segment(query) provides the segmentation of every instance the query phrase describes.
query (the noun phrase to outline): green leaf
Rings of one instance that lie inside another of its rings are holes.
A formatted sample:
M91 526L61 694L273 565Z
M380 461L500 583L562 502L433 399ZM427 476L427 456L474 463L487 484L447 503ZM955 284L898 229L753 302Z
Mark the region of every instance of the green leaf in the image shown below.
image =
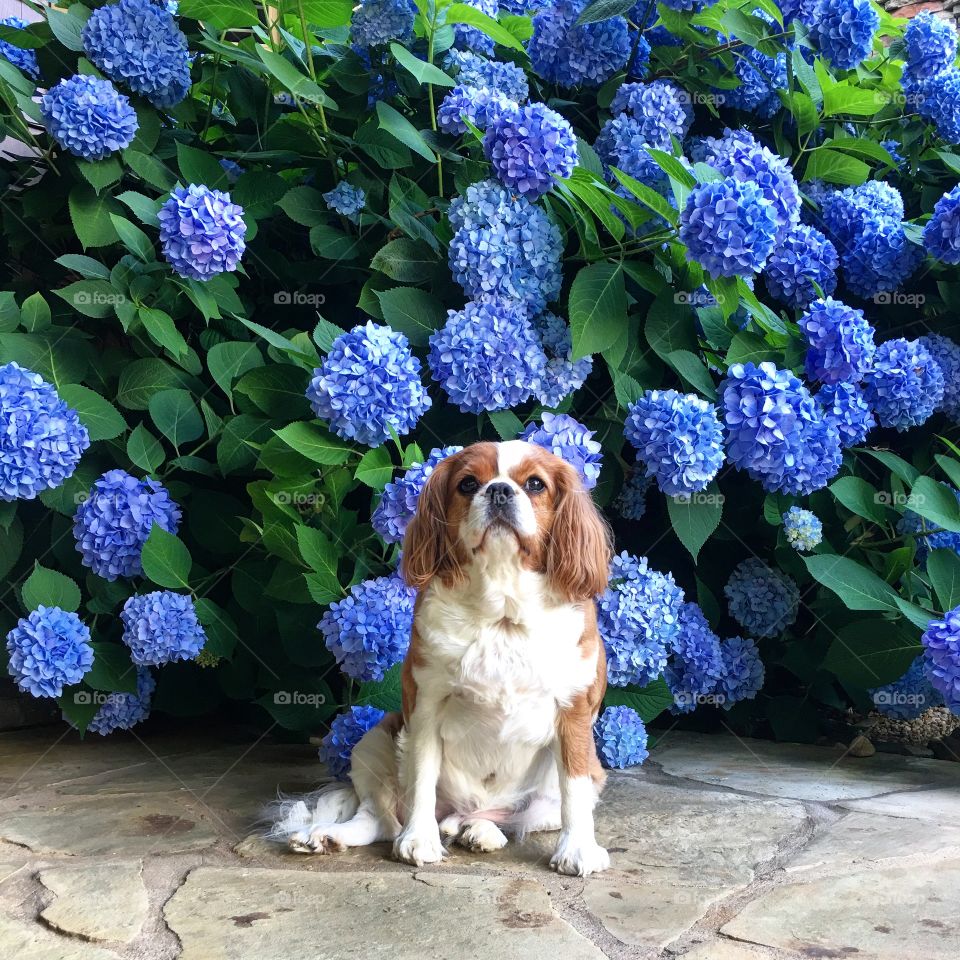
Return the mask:
M128 458L138 467L148 473L154 473L163 462L164 456L163 448L159 442L143 424L138 424L131 433L128 439L126 449Z
M239 639L237 626L233 619L218 605L205 596L195 601L195 608L198 620L203 626L207 639L202 649L205 654L227 659L231 657Z
M868 454L882 463L894 474L906 484L911 485L915 482L919 475L919 471L901 457L889 451L864 448L858 448L858 452L862 452Z
M499 45L511 48L523 53L525 52L523 44L509 31L495 20L477 9L464 3L455 3L447 8L446 24L463 24L475 27L492 39Z
M737 363L744 363L752 362L758 365L763 361L775 360L777 353L761 336L751 332L741 331L732 338L724 360L727 367Z
M154 254L153 243L144 232L124 218L111 213L111 221L123 245L133 254L146 264L155 260Z
M568 306L572 338L572 360L605 350L616 342L626 321L627 304L623 268L618 264L600 261L581 268L574 279L570 292Z
M402 283L415 283L429 279L438 265L438 261L425 244L405 237L400 237L390 241L375 254L371 262L371 268L385 274L392 279Z
M179 16L201 21L218 30L232 28L249 27L259 23L259 16L253 0L181 0L179 8Z
M317 529L298 524L296 528L296 538L300 553L304 561L317 575L319 580L336 595L341 592L338 576L338 567L339 551L333 542Z
M70 193L68 202L71 220L76 234L84 249L103 246L116 242L118 237L110 217L111 213L120 212L115 200L105 195L100 197L88 184L74 186Z
M86 279L95 279L110 280L110 269L98 261L81 254L65 254L54 261L66 269L78 273Z
M670 224L676 224L679 218L679 213L661 194L615 167L611 167L611 171L619 182L636 198Z
M128 167L141 179L151 186L164 192L169 191L175 186L177 178L164 163L152 155L131 148L124 151L124 160ZM138 201L132 201L141 204L135 210L129 196L122 194L119 198L133 209L140 219L150 218L146 222L155 217L156 212L154 203L149 208ZM141 195L133 194L134 198Z
M67 384L60 388L59 393L68 406L76 410L82 422L88 431L91 441L114 439L128 428L124 418L114 405L93 390L79 384Z
M377 491L382 490L392 478L394 469L389 450L385 447L378 447L370 450L362 457L355 474L356 479Z
M960 462L956 459L948 457L939 454L935 456L936 462L955 486L960 487Z
M217 462L221 472L226 475L250 464L255 460L256 452L250 443L264 443L269 437L270 431L269 421L262 417L244 414L229 418L225 423L217 449Z
M875 573L850 558L829 554L802 557L812 577L834 592L850 610L879 610L898 611L896 592Z
M941 607L945 612L960 606L960 557L952 549L934 549L927 557L927 571Z
M804 182L816 179L846 186L854 186L864 183L870 175L870 168L868 164L843 152L827 148L816 150L810 155L803 178Z
M859 477L849 476L841 478L830 485L828 489L840 503L857 515L878 523L885 523L888 517L888 512L884 506L885 500L889 500L889 495L880 493L874 486Z
M369 705L388 712L395 712L402 709L402 693L401 676L402 664L396 664L385 672L382 681L368 681L361 684L355 701L356 705Z
M649 723L663 712L671 707L674 702L673 695L663 678L660 677L641 688L635 687L624 688L608 687L604 700L605 706L627 706L635 710L645 723Z
M185 184L204 185L212 189L227 189L228 181L226 172L213 155L207 152L187 145L181 142L177 142L176 149L181 178Z
M523 429L523 423L511 410L489 411L488 416L490 420L501 439L505 441L516 439Z
M336 261L355 259L361 252L361 246L359 238L329 225L322 224L310 228L309 237L311 248L320 258Z
M353 6L352 0L302 0L304 12L309 25L321 28L325 28L345 26L350 23Z
M19 518L15 517L7 527L0 526L0 577L5 577L18 561L23 544L23 526Z
M685 350L671 351L666 357L667 361L686 382L710 400L714 400L716 396L716 388L708 369L701 359L692 352Z
M172 318L165 311L141 305L138 310L138 316L151 339L178 359L182 358L188 353L189 347Z
M302 73L291 63L282 56L269 50L262 46L256 46L257 54L270 74L277 79L284 88L296 97L332 109L336 109L337 105L323 90L319 85Z
M247 397L268 416L288 421L311 415L305 394L309 381L309 373L302 368L290 364L270 363L269 365L256 367L243 374L234 386L234 393Z
M311 227L327 223L330 217L330 211L320 191L310 186L301 185L291 189L276 203L292 221L304 226Z
M855 688L873 688L894 682L904 674L922 650L919 638L903 629L902 623L879 619L860 619L841 628L828 650L822 666L835 674L844 682Z
M580 25L603 21L613 17L626 15L635 4L636 0L592 0L585 7L577 19L576 24Z
M110 693L137 693L137 671L131 661L128 649L120 644L95 641L91 645L94 652L94 660L91 668L84 677L84 683L95 690ZM93 698L100 706L104 701L102 696ZM75 697L79 700L83 696L84 691L78 691Z
M844 82L835 85L823 91L823 101L822 110L824 118L840 114L859 116L872 116L890 103L890 97L880 89L860 87Z
M705 491L682 497L667 497L668 513L674 530L695 561L702 547L719 526L721 519L724 499L714 481Z
M157 215L160 205L159 200L154 200L134 191L126 191L119 195L117 199L124 203L141 222L149 226L157 227L159 223Z
M456 86L456 81L451 78L439 68L418 58L398 43L390 43L390 49L398 63L411 74L421 84L431 84L448 87Z
M204 424L198 408L190 392L183 389L169 389L160 392L151 397L148 406L151 417L159 430L177 449L183 444L197 439L204 433Z
M932 612L910 601L908 601L898 596L898 606L903 616L922 631L926 630L930 621L935 616Z
M62 713L64 719L76 727L81 736L85 733L90 723L99 711L102 706L89 691L82 689L68 688L56 701Z
M142 551L142 562L144 574L155 584L171 589L189 589L189 577L192 565L190 554L183 542L154 523L150 533Z
M0 332L10 332L15 330L19 324L20 320L20 310L16 303L15 297L13 291L0 291Z
M82 37L82 32L86 17L79 17L68 12L64 12L54 7L49 7L45 12L46 19L56 39L69 50L76 52L83 52L84 48ZM88 9L86 13L88 18L90 12Z
M64 611L75 612L79 609L81 598L80 590L75 581L61 573L44 567L37 562L32 572L22 584L21 595L26 610L34 610L40 605L51 607L58 607Z
M77 161L77 169L98 193L102 192L105 188L120 180L124 171L117 157L109 157L98 161Z
M392 136L431 163L436 162L436 157L419 131L402 115L395 109L384 101L378 101L376 107L380 128L392 135Z
M294 450L316 463L323 465L335 465L345 463L353 451L351 447L320 426L307 422L299 421L275 431L276 435Z
M90 318L101 319L113 314L115 305L125 302L125 296L117 293L109 281L97 279L88 280L84 279L70 284L64 288L53 292L79 313ZM29 301L25 301L23 311L25 316ZM47 309L47 317L49 323L49 309Z
M39 293L34 293L25 299L21 308L21 322L26 332L33 333L47 329L51 324L51 311L44 297Z
M909 507L915 513L928 520L936 526L952 532L960 532L960 505L950 488L926 476L920 476L913 485L909 498Z
M264 362L263 357L256 343L239 341L229 341L215 344L207 353L207 365L211 375L229 399L232 395L232 385L234 380L253 368L263 366Z
M414 346L426 346L430 335L445 323L446 310L440 300L432 294L415 287L395 287L390 289L375 292L382 310L384 321L393 328L405 334Z

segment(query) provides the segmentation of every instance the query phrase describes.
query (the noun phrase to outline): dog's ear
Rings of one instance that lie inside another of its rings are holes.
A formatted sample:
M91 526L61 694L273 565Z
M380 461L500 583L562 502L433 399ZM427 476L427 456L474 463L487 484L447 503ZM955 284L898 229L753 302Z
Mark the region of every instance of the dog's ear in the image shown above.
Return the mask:
M607 588L612 550L612 539L609 526L595 505L589 492L585 488L576 470L566 463L557 474L557 501L551 527L546 562L547 577L554 592L572 602L580 602L593 598Z
M463 574L456 535L457 531L453 529L448 515L449 483L456 455L443 460L434 468L418 498L416 513L408 526L404 537L401 567L403 578L412 589L423 590L435 576L449 585L461 579Z

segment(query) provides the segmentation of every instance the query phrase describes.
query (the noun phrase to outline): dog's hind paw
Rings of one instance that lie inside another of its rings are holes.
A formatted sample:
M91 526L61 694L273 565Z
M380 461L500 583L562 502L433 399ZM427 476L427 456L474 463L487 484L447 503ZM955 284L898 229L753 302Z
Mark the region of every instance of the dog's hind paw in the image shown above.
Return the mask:
M317 854L324 855L345 850L345 845L331 835L330 827L321 827L306 831L298 831L290 835L288 839L288 846L291 851L304 854Z

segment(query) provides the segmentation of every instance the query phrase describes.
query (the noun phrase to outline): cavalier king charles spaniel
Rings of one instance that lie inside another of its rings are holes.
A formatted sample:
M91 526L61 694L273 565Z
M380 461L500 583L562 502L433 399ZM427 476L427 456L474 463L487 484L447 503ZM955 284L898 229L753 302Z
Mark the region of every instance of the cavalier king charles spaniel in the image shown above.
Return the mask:
M285 801L273 832L298 853L321 853L390 840L396 858L417 866L442 860L446 840L483 853L502 848L511 836L534 831L561 831L550 864L561 873L584 876L609 867L608 853L595 839L593 810L605 781L591 732L607 686L605 654L597 629L595 597L606 589L611 551L609 529L573 467L543 448L521 441L478 443L441 461L427 481L403 543L402 575L418 591L411 641L402 668L402 713L388 714L352 750L351 785L331 784L305 800Z

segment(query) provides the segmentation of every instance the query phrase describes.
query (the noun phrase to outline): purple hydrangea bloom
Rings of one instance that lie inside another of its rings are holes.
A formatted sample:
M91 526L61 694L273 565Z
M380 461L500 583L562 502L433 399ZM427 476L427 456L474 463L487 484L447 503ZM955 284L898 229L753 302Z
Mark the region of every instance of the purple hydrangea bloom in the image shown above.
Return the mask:
M930 255L943 262L953 265L960 264L960 183L939 199L935 205L932 217L924 228L923 239L926 250Z
M886 341L877 348L873 366L867 370L864 378L865 396L882 427L893 427L902 432L925 422L939 406L943 398L945 385L942 370L926 348L918 340L910 341L900 338Z
M764 277L768 291L774 298L794 308L803 308L819 296L814 284L818 285L823 295L829 297L835 290L837 283L836 271L839 265L839 259L833 243L814 227L798 223L781 244L776 246L764 269Z
M944 377L944 391L942 400L938 408L955 423L960 423L960 345L949 338L938 334L931 334L919 338L919 342L929 353L940 367Z
M533 319L534 329L540 338L547 360L536 396L544 407L555 408L568 396L580 388L591 373L594 364L590 355L572 361L572 337L568 324L553 313L546 311Z
M756 644L752 639L735 636L724 641L721 645L721 652L724 663L724 675L718 690L718 699L722 696L724 709L729 710L734 704L743 700L754 699L763 685L765 674L764 666Z
M689 95L674 84L662 79L649 83L629 82L621 85L610 104L610 113L615 116L624 113L638 121L638 132L644 142L662 149L669 149L672 137L682 140L685 136L689 125L687 110L689 103Z
M800 552L808 552L813 550L821 543L823 534L822 523L812 511L792 505L782 516L786 538L791 547Z
M340 181L335 187L323 194L323 198L328 208L345 217L353 223L359 223L361 211L366 207L366 197L365 192L361 187L355 186L345 181Z
M158 481L148 478L140 480L120 469L114 469L105 473L95 482L86 499L78 508L74 518L74 537L84 565L102 578L113 581L120 577L134 577L142 574L141 552L154 524L171 534L177 534L181 516L179 506L171 500L167 491Z
M75 156L85 160L99 160L127 147L134 140L138 127L137 116L127 97L119 93L109 81L85 75L76 75L59 83L42 96L40 103L40 110L46 129L62 148Z
M923 655L926 674L934 688L943 696L946 705L953 713L960 713L960 606L947 612L943 618L931 620L921 639L924 649Z
M734 569L724 589L730 615L752 636L762 638L775 637L792 625L796 619L800 597L799 589L793 579L781 571L773 568L757 558L749 558L740 562Z
M724 674L724 666L719 638L710 628L699 606L695 603L687 602L682 605L679 612L680 631L673 643L670 659L664 677L674 697L673 713L690 713L700 704L709 702Z
M0 367L0 501L31 500L44 490L57 488L73 474L84 452L90 445L88 430L80 421L77 412L61 400L54 387L36 373L11 362Z
M475 87L460 85L451 90L444 98L437 111L438 125L443 132L452 135L462 135L469 130L463 118L482 131L504 111L517 108L517 103L486 87Z
M0 55L30 77L36 79L40 73L35 50L18 47L9 42L0 40ZM13 16L0 19L0 25L21 30L29 26L28 22L18 17Z
M613 505L615 510L625 519L636 521L642 519L646 511L646 497L653 482L653 478L646 475L639 464L637 468L632 469L618 496Z
M818 392L815 397L823 412L824 419L831 423L839 432L841 447L845 448L862 443L868 434L877 424L860 384L842 383L824 385Z
M515 64L508 62L492 61L468 51L450 50L445 61L446 68L454 74L459 85L492 90L517 103L523 103L530 96L525 72Z
M868 0L818 0L807 9L800 12L800 18L806 23L822 55L838 70L851 70L858 66L872 51L874 35L879 25L879 16Z
M956 57L958 38L953 24L927 10L923 10L908 21L904 36L906 51L907 67L914 76L922 78L932 77L952 66Z
M569 415L543 413L541 426L532 421L520 435L520 439L536 444L558 456L577 470L586 489L594 489L599 477L602 461L601 444L593 439L594 433Z
M552 189L556 178L568 178L577 164L578 155L576 138L568 121L543 103L533 103L511 110L500 111L488 126L483 141L484 152L501 182L525 196L537 197Z
M369 321L337 337L320 367L316 368L306 394L316 416L325 421L338 436L377 448L391 438L391 429L401 436L410 431L433 404L420 379L421 367L419 359L412 353L406 335Z
M840 301L828 297L813 303L800 319L799 326L809 345L806 356L807 377L831 384L842 382L859 382L872 361L875 351L874 330L861 311L847 306Z
M382 680L385 672L403 659L408 649L413 623L413 601L416 594L397 575L367 580L353 586L347 597L330 605L318 624L327 648L335 657L340 668L352 679L362 682Z
M177 186L158 212L161 246L164 257L180 276L200 281L205 281L218 274L235 270L245 250L246 225L243 219L243 207L231 202L230 194L191 184L187 187Z
M189 595L164 590L130 597L125 603L120 615L124 628L122 639L131 651L131 658L137 666L148 666L195 659L206 642L205 632L197 617L193 601Z
M148 668L140 667L137 671L137 693L109 693L105 701L88 725L86 730L105 736L117 730L128 730L147 718L150 712L150 704L156 684Z
M924 656L919 656L911 665L905 674L894 682L869 691L876 711L884 716L899 720L914 720L930 708L943 705L943 696L933 688L924 666Z
M353 11L350 28L350 36L353 43L361 49L383 45L395 40L402 42L412 40L416 7L412 0L361 0L359 7Z
M468 49L480 54L493 55L495 48L495 44L492 38L476 27L458 23L454 25L455 45L462 49ZM498 0L462 0L467 4L474 7L491 18L497 19L499 8Z
M75 613L64 611L58 607L46 607L41 605L18 623L7 635L6 644L9 656L8 671L20 690L36 697L59 697L65 687L79 683L93 665L94 653L90 641L90 631Z
M331 775L340 780L349 780L352 751L366 732L378 725L385 715L384 711L371 705L353 706L335 718L327 735L322 740L318 753L320 761L326 764Z
M646 728L640 716L632 708L625 706L608 706L599 716L594 726L594 735L597 753L605 768L621 769L642 764L648 757Z

